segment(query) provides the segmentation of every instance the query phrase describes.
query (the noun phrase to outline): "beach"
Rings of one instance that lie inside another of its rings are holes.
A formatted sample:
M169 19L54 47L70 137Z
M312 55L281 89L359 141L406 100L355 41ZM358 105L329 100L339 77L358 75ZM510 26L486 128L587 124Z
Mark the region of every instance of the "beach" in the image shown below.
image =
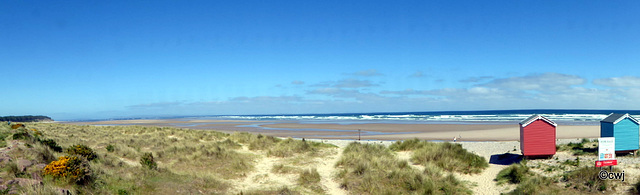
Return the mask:
M338 147L327 150L328 154L309 164L299 165L299 169L307 169L316 168L323 179L319 183L329 194L348 194L348 191L340 187L339 181L332 179L337 170L334 166L347 146L353 142L377 144L388 146L399 140L404 140L416 138L438 142L452 142L455 136L457 142L466 150L482 157L489 162L488 168L478 174L470 174L452 173L456 177L471 185L470 190L475 194L499 194L514 190L517 186L513 184L498 185L494 180L500 171L508 167L512 163L501 162L500 157L504 155L521 156L519 137L520 133L518 122L511 124L504 122L500 124L478 122L462 124L429 124L407 123L389 123L374 121L369 121L353 123L338 121L312 122L289 120L212 120L168 119L156 120L120 120L81 122L63 122L76 125L111 126L176 127L186 129L219 131L227 133L244 132L274 136L284 138L291 137L297 139L331 144ZM244 191L256 189L265 189L295 185L295 178L285 175L272 174L270 171L273 166L289 162L280 158L248 151L246 147L240 151L263 157L255 161L256 169L245 177L235 182L235 190ZM558 151L554 158L529 160L533 172L553 178L569 170L576 169L572 167L559 168L579 158L587 165L592 164L597 158L593 155L584 155L577 157L570 151ZM592 125L558 125L556 135L558 145L583 142L583 138L599 138L600 127ZM622 162L617 167L627 172L629 181L634 182L638 180L638 159L628 155L617 158ZM394 153L396 159L409 161L412 168L423 171L426 167L414 163L412 159L413 151L398 151ZM622 193L631 189L629 183L616 183L615 192ZM170 136L175 141L180 139ZM359 140L358 129L361 135Z
M246 120L195 120L173 119L166 119L162 120L118 120L83 122L64 122L69 124L84 125L129 125L173 127L204 130L214 130L228 133L239 132L248 132L281 137L305 138L328 139L400 140L416 138L424 140L435 140L450 141L455 137L457 141L518 141L520 133L518 123L508 124L492 124L480 123L458 124L414 124L392 123L366 123L348 124L325 122L327 123L303 123L296 121L268 121ZM592 125L558 125L556 133L556 139L589 138L596 138L600 136L600 127Z

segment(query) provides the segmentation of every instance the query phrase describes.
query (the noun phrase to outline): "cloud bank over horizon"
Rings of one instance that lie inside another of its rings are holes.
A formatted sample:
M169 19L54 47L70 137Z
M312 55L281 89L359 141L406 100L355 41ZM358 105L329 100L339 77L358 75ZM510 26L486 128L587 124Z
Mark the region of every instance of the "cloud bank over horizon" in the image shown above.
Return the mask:
M286 114L331 113L440 111L489 110L512 109L592 109L629 110L640 109L635 103L640 97L640 77L628 76L605 78L591 80L575 75L548 72L501 78L486 77L465 79L457 82L470 84L463 88L444 88L428 89L410 88L399 90L381 90L382 85L388 85L394 81L384 81L385 84L377 84L373 81L365 79L349 78L332 81L304 84L304 92L299 94L275 96L243 96L230 98L226 100L210 101L156 102L155 103L130 105L124 111L152 114L162 113L167 115L186 114L232 115L245 114ZM290 85L302 85L307 81L292 81Z

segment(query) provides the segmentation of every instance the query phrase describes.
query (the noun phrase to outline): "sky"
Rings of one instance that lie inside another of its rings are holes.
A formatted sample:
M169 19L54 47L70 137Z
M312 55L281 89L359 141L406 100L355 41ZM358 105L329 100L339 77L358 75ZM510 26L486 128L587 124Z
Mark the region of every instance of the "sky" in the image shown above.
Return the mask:
M0 115L46 115L58 120L95 119L148 116L388 112L490 110L517 109L640 109L640 1L318 1L48 1L9 0L0 2L0 79L4 89L0 96Z

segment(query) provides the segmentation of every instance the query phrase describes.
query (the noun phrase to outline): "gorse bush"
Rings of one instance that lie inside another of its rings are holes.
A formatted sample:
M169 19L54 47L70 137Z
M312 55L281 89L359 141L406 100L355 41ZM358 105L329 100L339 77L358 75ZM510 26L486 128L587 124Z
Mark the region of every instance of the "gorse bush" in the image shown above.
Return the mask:
M19 133L14 133L12 137L12 139L17 140L29 140L33 137L27 132L17 132Z
M43 175L47 176L51 176L56 179L61 179L66 180L71 183L81 184L85 184L91 181L91 171L88 162L84 158L80 158L77 156L63 156L58 158L58 160L52 162L45 166L43 170Z
M66 149L66 152L71 155L78 155L83 157L90 161L96 158L97 158L97 156L95 152L92 149L85 145L77 144L79 145L74 145Z
M110 152L114 152L115 151L115 147L113 145L109 144L106 148L107 151Z
M488 166L488 163L484 157L479 156L464 149L461 145L447 142L441 143L435 143L424 141L420 141L416 139L393 143L389 148L397 151L400 150L413 150L412 161L424 165L431 163L439 167L448 171L453 171L465 173L479 173Z
M145 152L141 158L140 163L143 167L153 170L157 169L157 163L156 163L152 154L153 153L148 152L146 154Z

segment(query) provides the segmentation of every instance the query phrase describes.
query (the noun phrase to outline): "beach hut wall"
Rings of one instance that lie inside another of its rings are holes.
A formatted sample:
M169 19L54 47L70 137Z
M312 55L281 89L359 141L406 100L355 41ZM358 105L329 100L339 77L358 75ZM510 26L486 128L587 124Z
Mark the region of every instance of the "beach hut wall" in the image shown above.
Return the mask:
M639 137L640 135L640 126L637 120L628 114L618 114L612 113L605 118L601 122L601 137L614 137L616 141L615 142L615 151L619 152L622 151L633 151L639 149L640 141Z
M539 115L532 115L532 116L520 122L520 145L521 151L524 156L553 156L556 152L556 130L557 124L543 116Z

